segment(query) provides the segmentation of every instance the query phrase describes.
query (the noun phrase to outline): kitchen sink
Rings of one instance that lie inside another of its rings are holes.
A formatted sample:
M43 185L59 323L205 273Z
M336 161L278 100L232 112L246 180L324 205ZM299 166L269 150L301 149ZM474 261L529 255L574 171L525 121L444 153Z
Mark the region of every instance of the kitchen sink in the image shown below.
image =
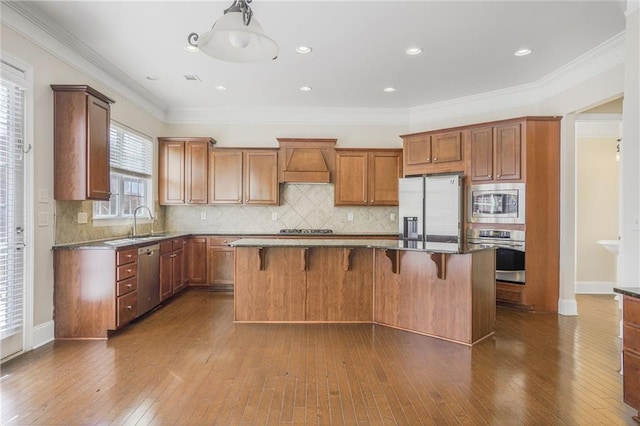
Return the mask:
M131 245L150 241L154 241L168 238L167 237L167 234L153 234L155 235L150 235L131 237L107 241L103 242L106 244L111 245Z

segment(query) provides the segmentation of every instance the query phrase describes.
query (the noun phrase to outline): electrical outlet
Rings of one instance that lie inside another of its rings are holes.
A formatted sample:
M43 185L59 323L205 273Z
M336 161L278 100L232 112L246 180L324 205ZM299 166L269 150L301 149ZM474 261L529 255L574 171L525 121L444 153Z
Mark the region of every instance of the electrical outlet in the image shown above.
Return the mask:
M353 221L353 214L352 212L348 212L347 215L347 220L349 221Z
M391 221L395 221L396 219L396 215L395 213L391 213L390 215L390 219Z
M49 226L49 219L48 212L39 212L38 215L38 226L43 227Z
M276 221L278 218L278 216L276 212L272 212L272 213L271 217L272 221Z
M201 212L201 215L200 213L201 220L206 220L207 216L206 212Z
M88 214L85 212L78 212L77 219L77 223L80 224L87 224L88 222Z

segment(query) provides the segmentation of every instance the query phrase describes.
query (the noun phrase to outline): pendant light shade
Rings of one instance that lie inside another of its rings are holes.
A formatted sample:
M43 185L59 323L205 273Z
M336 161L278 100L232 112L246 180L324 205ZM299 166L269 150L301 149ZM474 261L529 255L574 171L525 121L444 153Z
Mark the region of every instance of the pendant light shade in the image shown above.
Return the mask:
M196 47L201 51L215 58L227 61L243 63L262 62L276 59L279 51L278 46L274 40L265 35L260 23L252 16L252 12L248 4L252 0L236 0L231 7L226 10L224 15L215 22L210 31L199 36L195 33L191 33L188 37L189 44Z

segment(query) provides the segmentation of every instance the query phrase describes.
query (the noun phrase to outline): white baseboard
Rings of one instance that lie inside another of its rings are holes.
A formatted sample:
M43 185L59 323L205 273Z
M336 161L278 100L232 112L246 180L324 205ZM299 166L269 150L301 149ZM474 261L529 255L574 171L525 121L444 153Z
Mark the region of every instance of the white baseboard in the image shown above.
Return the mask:
M613 294L614 283L612 282L586 281L578 282L576 284L576 294Z
M34 349L39 347L54 340L55 339L54 328L54 321L52 320L36 326L33 329L32 341L33 345L31 349Z
M577 304L576 299L558 299L558 314L565 316L578 316Z

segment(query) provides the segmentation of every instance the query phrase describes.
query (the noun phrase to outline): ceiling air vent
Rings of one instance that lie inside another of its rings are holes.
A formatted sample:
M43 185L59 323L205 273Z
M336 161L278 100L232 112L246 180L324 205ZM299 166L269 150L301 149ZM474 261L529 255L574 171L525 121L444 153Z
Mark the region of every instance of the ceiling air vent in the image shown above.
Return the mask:
M195 75L184 75L184 78L188 81L201 81L199 77L200 76L193 74Z

